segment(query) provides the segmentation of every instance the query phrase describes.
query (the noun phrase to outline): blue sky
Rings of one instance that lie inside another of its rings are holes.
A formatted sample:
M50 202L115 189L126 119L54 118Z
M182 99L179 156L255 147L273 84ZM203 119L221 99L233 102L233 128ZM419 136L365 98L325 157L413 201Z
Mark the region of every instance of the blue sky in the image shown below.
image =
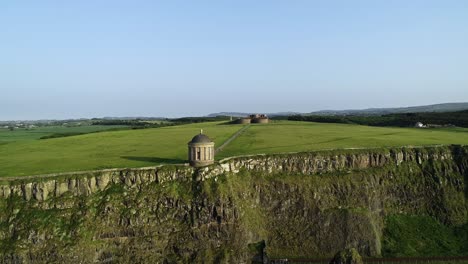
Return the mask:
M253 1L247 0L223 1L28 1L15 0L0 2L0 120L20 119L98 117L107 116L191 116L223 111L260 112L295 111L308 112L316 110L403 106L468 101L468 1L407 1L293 1Z

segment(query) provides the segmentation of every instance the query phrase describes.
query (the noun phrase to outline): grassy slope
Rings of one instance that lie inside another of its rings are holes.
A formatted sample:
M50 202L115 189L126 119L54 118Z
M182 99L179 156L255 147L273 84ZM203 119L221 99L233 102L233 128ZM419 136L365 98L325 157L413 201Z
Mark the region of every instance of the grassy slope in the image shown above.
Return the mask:
M185 163L187 148L187 143L202 127L218 146L239 129L238 126L217 125L217 123L203 123L190 125L138 130L130 130L96 133L70 137L30 141L32 140L21 141L0 145L0 176L32 175L37 174L119 167L132 167L147 166L164 163Z
M461 128L447 129L427 129L405 128L375 127L341 124L333 124L287 121L280 121L266 125L253 125L220 153L219 158L224 157L248 154L306 151L313 150L341 148L399 146L413 145L458 144L468 144L468 129Z
M186 144L202 127L218 146L243 126L239 125L217 125L220 123L213 122L151 129L106 132L54 139L21 141L0 145L0 176L14 176L118 167L132 167L147 166L164 163L185 163L187 148ZM223 150L216 159L236 155L304 151L339 148L445 144L468 144L468 129L457 129L453 131L448 129L433 130L409 128L386 128L338 124L323 124L307 122L280 121L266 125L253 125Z

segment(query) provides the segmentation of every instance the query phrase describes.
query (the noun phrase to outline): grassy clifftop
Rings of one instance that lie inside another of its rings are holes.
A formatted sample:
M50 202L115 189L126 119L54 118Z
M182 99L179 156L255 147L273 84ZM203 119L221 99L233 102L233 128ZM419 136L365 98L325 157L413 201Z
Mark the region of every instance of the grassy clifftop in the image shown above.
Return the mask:
M0 145L0 176L16 176L122 167L139 167L166 164L182 163L186 162L187 153L187 142L202 129L219 146L243 126L239 125L224 125L218 122L210 122L178 126L140 130L133 130L106 132L53 139L20 141ZM264 125L253 125L227 146L222 152L217 155L217 159L233 156L265 153L294 152L330 149L388 147L415 145L458 144L468 144L468 129L425 129L403 128L386 128L339 124L324 124L305 122L282 121Z

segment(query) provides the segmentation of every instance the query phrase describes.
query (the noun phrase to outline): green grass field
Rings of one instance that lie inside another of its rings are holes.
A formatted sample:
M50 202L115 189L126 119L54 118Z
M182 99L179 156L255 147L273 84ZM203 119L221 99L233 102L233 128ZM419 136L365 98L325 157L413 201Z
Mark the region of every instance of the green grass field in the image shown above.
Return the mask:
M236 126L216 125L219 123L203 123L190 125L145 129L114 131L88 134L68 137L40 140L23 140L0 145L0 176L15 176L72 171L76 171L120 167L133 167L146 166L164 163L184 163L187 155L187 142L203 128L208 135L214 140L216 144L220 144L226 140L240 128Z
M253 125L234 142L226 147L224 151L218 155L219 158L224 157L248 154L252 154L290 152L343 148L365 148L370 147L413 146L447 144L468 144L468 128L436 129L399 128L387 127L376 127L342 124L319 123L288 121L281 121L265 125L257 124Z
M4 140L0 147L0 176L16 176L122 167L137 167L186 162L187 153L187 142L203 128L205 133L211 137L218 147L243 126L241 125L222 125L218 122L193 124L149 129L114 131L42 140L32 140L39 137L25 135L23 140L17 137L15 141ZM323 124L307 122L279 121L265 125L252 125L242 134L217 155L217 159L238 155L285 152L308 151L325 149L346 148L356 148L392 146L450 144L468 144L468 129L455 128L448 129L385 128L339 124Z

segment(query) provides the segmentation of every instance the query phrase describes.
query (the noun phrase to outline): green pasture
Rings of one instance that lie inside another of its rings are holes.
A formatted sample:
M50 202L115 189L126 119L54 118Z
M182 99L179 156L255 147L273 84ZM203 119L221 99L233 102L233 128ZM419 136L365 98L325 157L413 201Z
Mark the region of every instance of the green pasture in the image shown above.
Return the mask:
M74 171L121 167L132 167L147 166L165 163L184 163L187 155L187 142L202 129L214 140L216 144L221 144L240 128L236 126L220 125L216 123L201 123L190 125L145 129L113 131L58 138L38 140L24 140L0 145L0 176L15 176Z
M180 163L186 162L187 150L187 142L203 128L205 133L219 146L238 130L244 126L240 125L224 125L219 122L210 122L157 128L133 130L112 131L59 138L36 140L31 140L39 136L26 136L22 141L18 135L16 140L4 140L0 147L0 176L16 176L122 167L136 167ZM430 129L375 127L352 125L286 121L280 121L269 124L252 124L249 128L217 155L217 159L231 156L251 154L306 151L341 148L355 148L416 145L457 144L468 144L468 129L455 128L451 129Z
M123 128L126 126L115 126L93 125L88 125L84 126L74 126L70 127L64 126L51 126L37 127L29 129L23 128L19 128L12 131L6 128L0 128L0 145L15 141L36 140L42 137L60 133L87 133L107 130L119 128Z
M297 121L279 121L268 124L254 124L238 138L224 149L217 158L249 154L292 152L342 148L365 148L403 146L413 146L447 144L468 144L468 128L462 128L425 129L411 128L375 127L344 124L303 122Z

